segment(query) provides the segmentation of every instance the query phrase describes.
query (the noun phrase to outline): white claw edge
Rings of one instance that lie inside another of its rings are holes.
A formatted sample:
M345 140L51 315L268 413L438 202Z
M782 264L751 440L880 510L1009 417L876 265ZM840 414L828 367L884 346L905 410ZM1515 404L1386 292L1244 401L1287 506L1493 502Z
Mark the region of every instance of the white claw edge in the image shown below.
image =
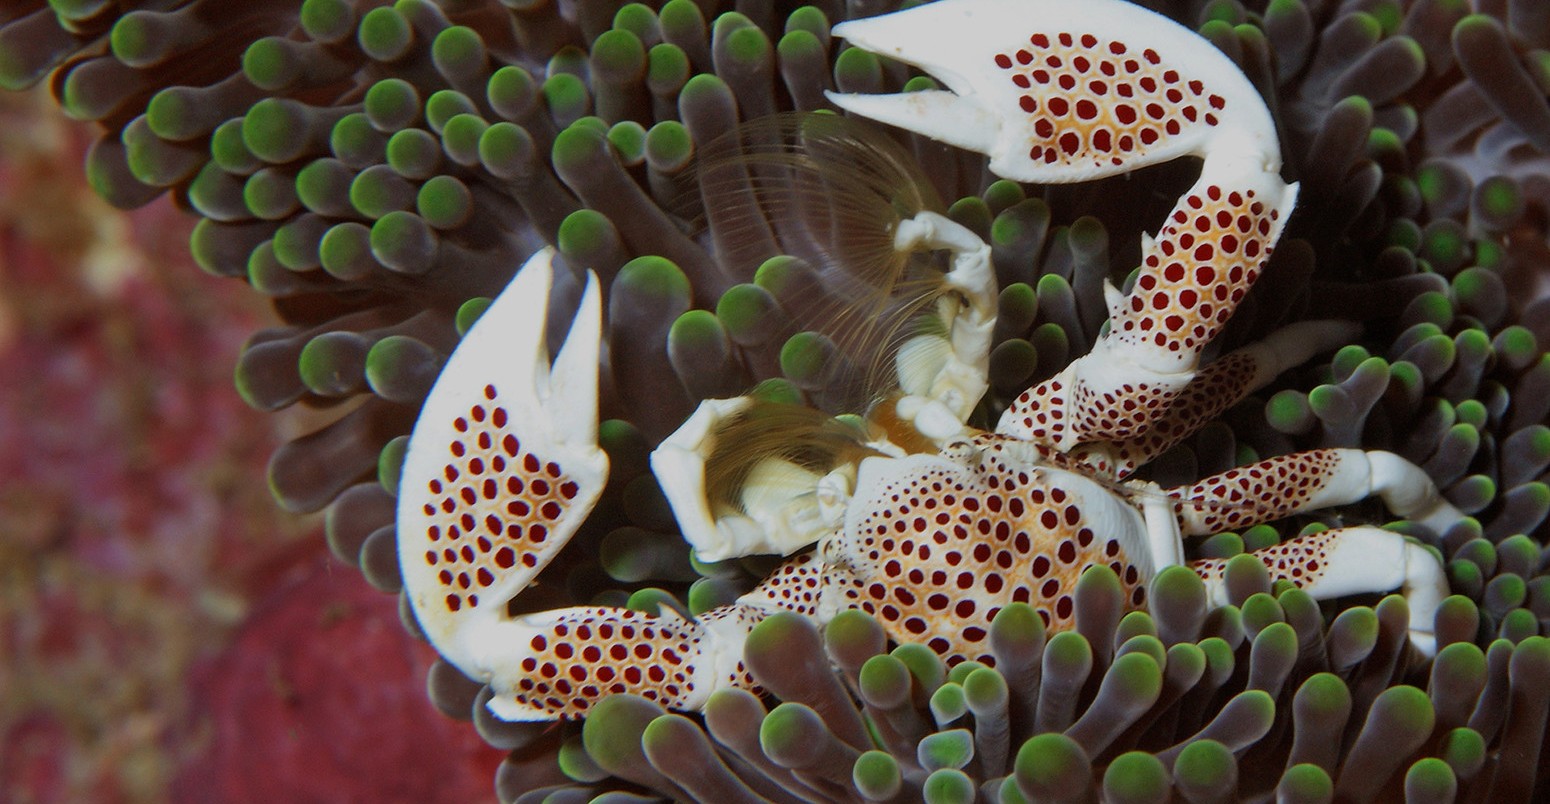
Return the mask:
M596 275L590 274L566 340L551 368L545 336L555 249L546 247L533 255L466 334L443 368L424 405L406 449L397 512L399 557L404 586L423 633L444 657L473 679L488 681L499 666L492 653L503 638L500 632L509 626L505 603L522 590L547 564L590 513L608 478L608 457L597 445L598 372L601 344L601 293ZM509 573L483 592L479 605L450 613L441 602L446 591L424 558L424 538L410 535L427 527L422 488L446 466L446 440L454 419L483 398L484 387L494 384L526 450L559 463L580 489L553 528L549 543L534 567Z

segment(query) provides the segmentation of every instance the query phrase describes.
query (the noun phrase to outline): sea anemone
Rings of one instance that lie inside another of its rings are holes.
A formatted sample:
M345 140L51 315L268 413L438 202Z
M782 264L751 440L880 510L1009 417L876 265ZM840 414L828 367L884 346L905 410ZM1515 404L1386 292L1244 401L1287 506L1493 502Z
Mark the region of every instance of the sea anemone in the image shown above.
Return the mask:
M1095 569L1079 585L1076 631L1047 637L1030 611L1008 607L993 624L995 665L943 666L927 648L887 644L875 622L848 614L820 634L800 619L772 617L749 638L749 666L771 697L723 692L696 718L620 695L580 724L541 729L495 721L478 686L443 664L431 673L431 699L511 755L495 780L503 801L761 797L771 800L1164 800L1204 801L1275 795L1290 801L1544 797L1550 597L1543 550L1550 504L1550 298L1544 291L1550 206L1550 14L1539 0L1189 0L1144 3L1193 28L1238 63L1264 96L1282 131L1287 179L1302 182L1301 203L1271 266L1217 343L1229 349L1303 317L1346 317L1366 322L1364 337L1240 404L1147 469L1166 485L1296 449L1345 445L1395 451L1422 466L1468 518L1430 542L1445 556L1454 593L1438 614L1439 655L1426 663L1406 651L1404 603L1396 597L1322 608L1297 590L1270 584L1252 560L1231 564L1232 605L1211 611L1192 573L1169 570L1152 582L1150 614L1119 615L1117 579ZM609 354L600 438L614 468L603 502L520 610L588 602L699 613L739 595L770 568L760 559L705 566L692 559L646 466L646 453L703 399L756 387L771 399L825 403L835 345L804 319L824 283L801 256L745 249L747 233L684 202L698 155L741 123L780 111L829 109L821 90L872 92L929 87L930 79L829 37L831 23L893 10L894 4L639 3L478 0L161 5L58 0L0 7L0 87L48 81L63 110L101 130L87 161L92 186L119 207L143 205L165 192L200 219L190 244L199 266L267 295L284 325L254 334L237 360L237 389L259 411L300 405L336 413L332 424L280 447L269 464L273 496L289 511L326 511L329 547L387 593L400 590L392 517L404 440L445 356L528 255L551 243L569 266L595 270L606 285ZM994 180L979 157L910 135L903 139L953 218L990 241L1002 289L987 415L1090 348L1103 320L1102 280L1121 281L1139 259L1138 232L1152 228L1190 178L1190 165L1166 165L1084 185L1041 187ZM1307 517L1207 539L1199 554L1228 558L1324 525ZM561 283L555 299L574 304L581 287ZM1358 505L1346 514L1381 521L1381 511Z

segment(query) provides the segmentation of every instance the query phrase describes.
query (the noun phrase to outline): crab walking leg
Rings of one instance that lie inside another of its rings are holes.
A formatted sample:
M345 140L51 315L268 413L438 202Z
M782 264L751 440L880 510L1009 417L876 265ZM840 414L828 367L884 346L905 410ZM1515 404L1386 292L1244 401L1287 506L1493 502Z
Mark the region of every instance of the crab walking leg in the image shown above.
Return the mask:
M397 528L400 564L406 591L422 629L441 654L472 678L486 680L495 669L481 659L480 631L504 615L507 602L527 585L561 548L585 519L606 483L608 460L597 444L596 404L601 324L600 290L591 275L565 344L551 369L544 341L553 249L544 249L529 260L456 348L429 395L408 444L400 486Z
M941 441L957 435L988 388L988 361L998 302L990 246L965 227L937 213L925 211L899 223L895 236L895 247L901 251L946 249L952 256L951 267L944 280L954 292L938 301L938 313L948 335L919 335L903 344L896 358L900 387L906 395L898 404L898 413L930 439Z
M1356 502L1372 495L1380 496L1394 514L1415 521L1439 533L1464 516L1441 496L1430 478L1419 467L1390 452L1349 449L1321 449L1280 456L1218 474L1193 485L1170 490L1184 535L1204 535L1247 527L1300 512Z
M1198 430L1203 425L1289 369L1315 356L1352 341L1362 328L1354 322L1323 320L1301 322L1284 327L1262 340L1219 358L1201 370L1173 401L1164 415L1143 433L1134 438L1113 442L1094 442L1080 445L1070 452L1098 472L1122 479ZM1032 439L1040 412L1032 403L1031 391L1018 398L1004 413L997 432Z
M1085 442L1127 440L1142 437L1163 418L1196 376L1200 351L1215 337L1263 269L1295 200L1295 190L1249 159L1208 158L1201 179L1180 201L1157 237L1143 244L1143 267L1132 292L1124 298L1110 288L1110 330L1089 353L1070 364L1064 371L1022 394L1016 407L1033 425L1029 436L1068 451Z
M1439 604L1450 592L1440 559L1424 546L1397 533L1370 526L1357 526L1323 531L1250 553L1266 565L1272 581L1287 580L1317 599L1330 599L1349 595L1379 593L1398 589L1405 596L1410 612L1409 629L1411 641L1428 656L1436 652L1434 621ZM1229 602L1224 575L1228 559L1202 559L1189 564L1205 581L1210 600L1218 606Z
M1129 297L1109 290L1111 331L1090 353L1030 392L1028 401L1046 420L1035 425L1034 437L1065 452L1084 442L1126 440L1145 433L1193 378L1201 348L1215 336L1261 271L1295 202L1296 188L1281 181L1279 147L1267 108L1236 65L1193 33L1151 12L1116 0L1071 3L1052 0L946 0L901 12L837 26L833 32L857 45L924 68L952 90L887 96L830 95L841 108L989 155L992 172L1019 181L1075 183L1186 155L1203 157L1201 178L1175 207L1156 238L1144 241L1141 276Z
M757 688L743 661L743 646L749 632L766 617L780 609L818 618L822 593L834 580L817 559L816 551L794 557L753 590L734 601L689 620L664 607L658 615L621 608L586 607L540 612L488 624L479 635L486 648L485 659L494 670L488 679L495 694L488 705L496 715L511 722L583 717L602 696L631 692L678 711L698 711L714 691L732 687Z

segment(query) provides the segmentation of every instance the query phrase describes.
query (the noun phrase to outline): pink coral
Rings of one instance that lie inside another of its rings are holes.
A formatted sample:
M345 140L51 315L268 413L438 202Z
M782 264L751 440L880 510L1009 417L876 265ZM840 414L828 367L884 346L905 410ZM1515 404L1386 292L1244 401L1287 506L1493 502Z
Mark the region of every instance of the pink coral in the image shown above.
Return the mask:
M0 95L0 615L0 802L161 801L175 789L191 800L243 800L261 791L272 800L279 784L338 800L386 800L414 792L415 801L474 801L492 796L487 780L500 756L466 729L423 707L424 676L432 654L399 627L392 601L372 592L354 571L329 571L316 525L275 511L263 472L285 421L256 419L231 386L232 362L243 338L268 315L245 286L200 275L186 255L189 221L167 202L122 217L90 193L80 173L82 138L39 103ZM381 734L401 735L396 750Z

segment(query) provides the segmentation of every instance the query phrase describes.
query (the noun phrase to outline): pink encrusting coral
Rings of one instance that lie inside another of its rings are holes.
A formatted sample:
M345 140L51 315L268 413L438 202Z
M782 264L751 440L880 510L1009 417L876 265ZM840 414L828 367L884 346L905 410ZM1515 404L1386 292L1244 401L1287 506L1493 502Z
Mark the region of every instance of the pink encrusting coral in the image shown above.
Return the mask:
M332 571L315 524L277 513L263 481L264 463L278 442L281 422L256 422L231 385L231 354L268 315L249 293L200 279L181 241L191 222L164 202L124 216L105 206L82 181L78 130L34 98L7 96L0 99L0 615L0 800L20 802L270 800L280 792L269 774L282 765L307 793L345 800L419 789L423 801L478 801L499 756L468 731L421 707L392 701L424 701L424 674L435 655L401 629L393 602L371 591L357 574ZM385 707L412 718L394 732L438 741L386 754L377 728L363 728ZM449 765L468 768L449 782L441 773Z
M316 551L293 560L284 575L268 577L267 593L256 601L226 648L197 667L190 682L194 717L185 734L196 748L172 787L179 801L368 800L434 802L477 802L491 800L488 781L502 757L468 728L457 728L443 714L426 706L423 680L435 653L405 636L394 602L354 578L342 578L333 562Z

